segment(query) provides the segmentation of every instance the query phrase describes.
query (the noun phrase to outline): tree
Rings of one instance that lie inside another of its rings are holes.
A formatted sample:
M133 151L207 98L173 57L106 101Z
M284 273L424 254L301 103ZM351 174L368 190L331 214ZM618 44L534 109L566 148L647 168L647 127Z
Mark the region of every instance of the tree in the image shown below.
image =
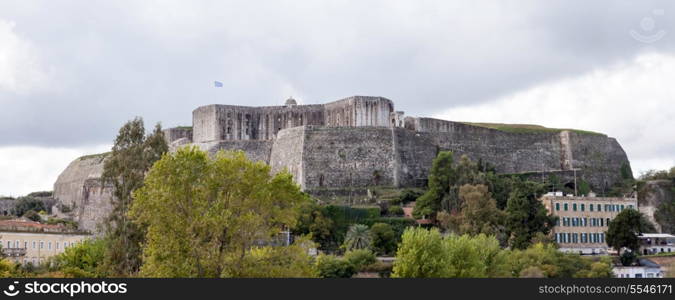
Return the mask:
M54 267L70 277L76 277L97 278L106 277L107 274L103 268L104 256L108 246L105 239L90 239L78 243L70 247L66 248L64 252L54 257L53 262Z
M371 226L370 230L371 240L372 242L371 247L377 254L382 255L386 255L394 253L396 249L396 244L397 240L396 235L391 225L384 223L376 223Z
M13 208L13 212L15 215L20 217L25 215L27 212L32 211L36 213L43 211L48 211L42 200L29 196L24 197L20 197L17 199Z
M359 224L353 224L349 229L346 235L345 239L344 246L346 250L363 249L369 248L371 244L371 240L370 231L367 225Z
M168 149L161 127L158 123L152 133L146 137L142 118L136 118L121 127L117 136L111 153L105 161L102 179L104 185L113 185L113 209L109 216L106 225L106 237L110 246L107 248L105 264L115 276L128 276L137 273L141 264L141 245L145 237L144 229L129 221L126 215L132 202L132 193L143 185L145 175L150 168Z
M509 197L506 210L506 225L507 229L510 234L509 243L512 248L521 249L527 248L538 232L548 234L553 226L555 221L554 217L548 215L548 211L539 200L540 195L543 194L543 186L537 183L528 181L519 181L514 184L514 189Z
M336 242L335 238L336 234L335 224L334 221L325 215L320 207L314 203L306 202L308 203L303 204L300 210L297 224L293 229L294 234L298 235L311 234L312 240L319 244L322 249L327 249L332 247Z
M313 247L314 243L306 240L297 241L293 244L289 246L277 247L273 246L257 247L251 249L248 255L244 256L243 267L237 269L239 272L231 274L227 273L230 269L226 269L222 277L259 278L312 278L318 276L318 271L314 264L313 259L308 253L309 247Z
M428 178L428 190L421 196L417 200L413 212L414 218L434 217L436 213L442 209L442 202L452 203L454 198L452 194L455 191L451 188L456 181L457 175L453 166L453 152L441 151L433 161L431 169ZM458 207L455 202L452 207Z
M294 228L301 206L309 200L292 179L292 175L284 171L272 176L270 166L262 162L250 162L242 151L230 152L220 151L212 158L196 147L186 147L164 156L153 165L146 177L144 186L135 191L129 214L136 226L147 228L146 241L143 246L143 263L140 275L152 277L240 277L255 274L255 265L250 263L260 257L275 257L275 270L297 263L298 259L304 261L305 257L297 253L301 247L285 250L295 253L291 255L256 253L258 245L269 245L283 228ZM292 276L285 272L283 276Z
M356 269L354 265L347 260L338 258L332 255L326 255L322 254L317 257L316 262L316 266L319 272L319 276L323 278L350 278L356 273Z
M344 259L351 263L357 271L361 271L365 267L374 263L377 262L376 256L368 249L359 249L355 250L352 250L345 253Z
M497 235L501 230L504 217L504 212L496 207L496 202L491 196L486 185L472 185L466 184L461 187L459 191L459 196L462 204L462 208L459 214L454 217L455 226L459 234L465 234L476 235L482 233L489 235Z
M397 278L430 278L447 277L447 272L448 258L445 252L445 247L440 232L436 229L427 230L419 227L413 227L405 230L402 236L402 242L398 249L394 263L392 277Z
M427 230L420 228L411 228L405 231L401 245L397 253L392 276L399 277L423 278L428 277L494 277L498 275L499 266L503 265L504 253L495 237L482 234L473 237L468 235L451 235L445 238L441 237L437 229Z
M655 231L654 227L648 219L641 213L636 210L628 208L622 211L612 220L609 223L608 230L606 233L606 239L607 245L617 250L617 254L620 254L623 248L627 248L634 252L639 252L639 242L638 235L644 232L651 232Z

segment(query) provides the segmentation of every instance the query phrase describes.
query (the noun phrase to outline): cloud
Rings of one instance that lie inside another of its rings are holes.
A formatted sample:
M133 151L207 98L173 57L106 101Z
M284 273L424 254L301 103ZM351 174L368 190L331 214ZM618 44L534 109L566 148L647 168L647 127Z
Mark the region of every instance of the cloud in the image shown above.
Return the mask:
M675 87L670 83L675 76L675 55L652 53L640 55L630 62L620 63L573 77L552 82L514 93L489 102L473 105L468 105L449 109L434 116L443 119L462 121L536 124L557 128L574 128L602 132L617 138L627 153L636 174L649 169L665 169L675 165L675 140L672 135L675 124Z
M424 115L456 106L482 102L553 80L571 76L623 61L629 61L644 50L645 45L630 37L629 30L641 27L639 22L655 8L663 8L665 16L653 16L656 28L674 32L649 47L658 52L674 53L675 47L675 18L667 18L675 9L675 3L660 1L502 1L497 3L478 1L234 1L94 1L85 6L77 2L29 1L0 2L0 18L14 23L12 34L28 41L48 70L51 91L26 95L0 93L1 99L12 103L0 111L0 145L71 146L109 142L121 124L136 116L143 116L148 124L160 121L166 126L191 124L191 111L198 106L215 103L258 105L282 104L289 95L304 103L320 103L358 94L385 96L395 101L397 108L411 115ZM213 89L213 80L224 81L224 88Z
M20 94L32 93L35 89L40 89L45 83L46 74L40 65L37 53L32 44L16 34L14 30L15 24L4 20L0 19L0 92ZM9 105L10 103L0 100L0 105ZM4 100L11 100L11 97L3 97Z
M51 191L58 176L68 165L72 161L77 158L86 154L99 153L109 151L111 145L99 145L76 148L62 148L18 147L0 147L0 170L4 170L0 174L0 196L20 196L37 191Z

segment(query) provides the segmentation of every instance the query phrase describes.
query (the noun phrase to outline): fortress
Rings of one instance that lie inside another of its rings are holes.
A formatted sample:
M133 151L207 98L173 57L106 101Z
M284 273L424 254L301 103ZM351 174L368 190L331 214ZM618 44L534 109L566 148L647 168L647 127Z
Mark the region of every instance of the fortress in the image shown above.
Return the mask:
M588 182L595 191L607 190L622 179L622 170L630 172L630 164L624 151L616 140L603 134L574 130L545 128L531 125L477 124L418 117L406 117L402 111L396 111L391 100L381 97L355 96L323 104L299 105L292 97L282 106L251 107L230 105L209 105L196 108L192 113L194 126L165 129L164 134L172 150L191 143L212 154L220 150L243 150L250 160L263 161L271 166L273 173L287 168L302 189L315 197L329 200L349 193L364 194L372 187L401 188L424 186L433 160L440 151L453 151L457 160L462 155L491 165L497 173L539 176L555 174L567 184L573 183L573 173ZM72 210L72 215L91 230L102 213L109 209L104 203L111 196L106 187L95 186L92 180L99 176L103 157L94 156L74 161L61 175L54 186L54 196Z

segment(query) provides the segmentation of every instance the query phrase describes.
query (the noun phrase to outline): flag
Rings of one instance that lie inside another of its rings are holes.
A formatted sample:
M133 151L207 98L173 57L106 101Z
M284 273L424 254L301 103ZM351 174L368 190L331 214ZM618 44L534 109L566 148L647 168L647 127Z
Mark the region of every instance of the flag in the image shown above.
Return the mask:
M214 81L214 86L217 87L223 87L223 83L218 81Z

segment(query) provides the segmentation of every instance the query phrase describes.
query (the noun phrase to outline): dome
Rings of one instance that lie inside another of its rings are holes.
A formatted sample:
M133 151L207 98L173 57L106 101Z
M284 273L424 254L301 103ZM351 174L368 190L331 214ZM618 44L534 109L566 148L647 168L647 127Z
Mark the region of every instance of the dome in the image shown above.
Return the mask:
M297 104L296 100L291 97L287 99L285 103L286 106L290 106L297 105Z

